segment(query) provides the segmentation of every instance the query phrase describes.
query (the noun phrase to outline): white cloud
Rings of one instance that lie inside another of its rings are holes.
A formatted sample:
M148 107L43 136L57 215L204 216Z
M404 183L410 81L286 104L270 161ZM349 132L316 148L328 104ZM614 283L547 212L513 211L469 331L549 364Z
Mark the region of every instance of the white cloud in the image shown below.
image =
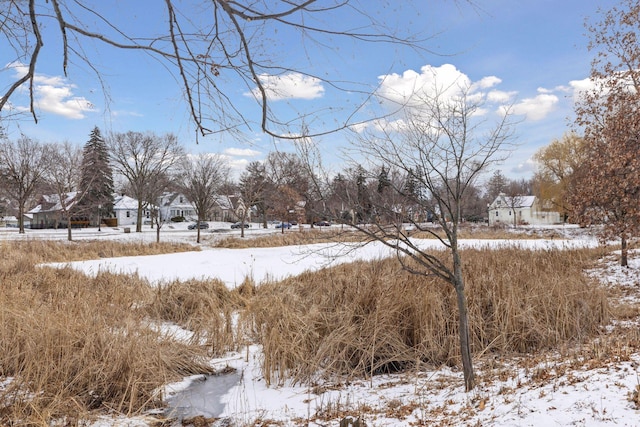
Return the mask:
M499 78L495 76L489 76L483 78L477 82L476 81L473 85L474 87L480 89L487 89L493 87L498 84L502 82L503 81Z
M85 113L95 111L93 104L83 97L74 97L72 91L73 85L66 85L57 87L49 85L36 85L35 95L36 99L35 104L39 109L72 119L84 119Z
M535 121L543 119L552 111L558 103L560 99L555 95L546 93L542 93L532 98L527 98L513 105L512 112L517 115L525 115L527 119Z
M523 162L516 165L511 168L510 172L514 174L531 174L537 170L537 164L533 159L529 158Z
M509 91L509 92L497 90L493 90L487 93L487 101L497 103L502 103L502 104L510 102L518 93L514 91Z
M252 157L259 156L261 153L258 151L250 149L232 148L228 148L224 150L224 154L228 156L241 157L239 156Z
M323 96L325 90L319 79L298 73L292 73L280 76L274 76L263 74L259 76L261 82L266 92L268 98L272 101L286 99L307 99L307 100L319 98ZM252 92L244 95L251 95L255 97L260 97L260 93L256 87Z
M569 82L569 86L573 93L573 98L577 101L582 99L583 95L591 91L595 90L596 84L594 80L590 78L586 78L581 80L573 80Z
M48 76L37 74L34 77L34 106L38 109L71 119L84 119L85 113L96 111L94 106L90 101L83 97L74 96L73 92L76 86L67 82L65 78L58 76ZM27 66L18 62L6 64L6 68L13 69L17 78L24 76L28 70ZM28 111L29 107L17 107L16 109L23 111Z
M422 66L420 74L413 70L407 70L401 75L395 73L378 77L380 81L380 86L377 92L378 96L386 102L398 105L411 104L413 100L418 105L421 97L437 95L447 100L460 94L462 88L469 88L471 85L471 80L465 74L461 72L452 64L445 64L438 67L434 67L430 65Z

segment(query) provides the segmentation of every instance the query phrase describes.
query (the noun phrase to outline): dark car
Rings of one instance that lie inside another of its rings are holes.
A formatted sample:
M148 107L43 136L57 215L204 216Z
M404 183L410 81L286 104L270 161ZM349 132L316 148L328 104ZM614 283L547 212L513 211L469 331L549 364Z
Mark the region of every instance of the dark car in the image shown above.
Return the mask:
M275 228L279 229L282 228L290 229L291 228L291 224L287 222L281 223L283 222L276 224Z
M199 228L202 229L207 229L209 228L209 224L206 222L200 222L199 224ZM188 227L189 230L193 230L197 228L198 228L198 223L192 223L194 224L190 224Z
M231 225L231 229L238 229L242 228L243 224L241 222L237 222ZM244 228L249 228L250 226L250 224L248 223L244 223Z
M328 221L319 221L314 223L315 226L323 227L324 226L329 226L332 224Z

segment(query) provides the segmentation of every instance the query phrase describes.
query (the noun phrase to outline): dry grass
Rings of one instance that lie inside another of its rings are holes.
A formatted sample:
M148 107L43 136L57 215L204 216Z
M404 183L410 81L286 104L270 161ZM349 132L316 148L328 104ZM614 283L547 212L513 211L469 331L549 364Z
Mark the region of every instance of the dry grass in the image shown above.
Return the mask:
M144 281L132 276L102 274L92 279L70 269L35 268L35 261L65 259L65 255L74 258L82 253L101 250L105 245L80 245L83 249L78 253L75 245L50 242L12 242L1 247L3 254L0 267L0 378L12 378L0 390L0 425L49 425L51 420L66 416L69 421L86 416L88 411L98 408L133 414L161 404L156 389L168 381L180 379L186 375L211 371L205 349L176 342L150 329L148 315L143 308L154 296L154 290Z
M237 290L231 291L227 289L223 282L216 280L201 281L197 280L192 280L184 282L175 281L157 288L153 300L146 308L151 318L175 323L194 333L189 341L194 345L202 345L206 347L210 356L219 356L228 351L238 350L239 346L244 343L243 334L234 318L239 309L245 305L245 299L241 294L246 285Z
M250 248L281 247L279 246L299 245L340 241L341 242L351 241L356 242L362 241L362 235L349 229L341 230L337 228L329 229L317 229L287 230L283 233L275 233L256 237L248 235L244 239L236 236L217 241L213 245L214 247L235 249Z
M285 230L285 233L276 233L267 235L255 236L248 233L245 238L235 236L212 242L213 247L234 249L276 247L294 245L299 245L330 242L361 242L371 239L347 226L343 228L335 227L327 229L321 229ZM464 224L460 226L458 237L462 239L545 239L564 238L558 232L551 230L541 230L522 228L489 227L481 225ZM414 238L429 239L435 238L433 234L426 232L420 232L410 231L410 236ZM433 230L437 233L439 228L433 225Z
M459 359L455 295L450 286L432 279L411 275L399 269L395 259L345 265L261 286L252 302L251 311L255 318L255 329L264 349L263 373L268 382L278 382L286 378L301 382L312 382L320 376L360 376L392 371L422 364L455 364ZM582 270L598 255L590 251L574 251L552 252L505 249L497 251L468 250L464 252L473 349L476 355L488 352L532 352L587 338L597 332L599 326L607 320L608 308L605 291L582 275Z
M64 242L45 240L25 240L23 241L0 242L0 252L4 254L17 254L22 261L39 263L46 262L61 262L125 256L153 255L167 253L194 251L200 251L198 247L183 243L155 243L103 241L80 241Z
M79 243L27 241L1 245L0 280L0 379L13 378L4 387L0 381L0 424L49 425L51 421L65 415L70 423L98 410L135 414L162 404L157 388L189 374L210 372L209 357L243 346L249 333L264 346L263 376L271 383L287 378L310 383L322 376L364 376L427 364L458 363L456 305L451 286L403 272L395 260L354 263L303 275L278 283L256 284L249 279L232 292L216 281L171 282L154 289L135 276L100 273L94 279L69 269L35 268L36 262L65 261L102 256L147 254L192 249L185 245L131 245L119 243ZM495 251L465 251L474 354L524 352L565 345L592 335L609 314L604 291L584 277L581 271L598 255L591 251L536 252L507 249ZM178 341L151 326L170 321L194 332L189 342ZM283 240L306 234L304 243L338 238L331 231L285 233Z

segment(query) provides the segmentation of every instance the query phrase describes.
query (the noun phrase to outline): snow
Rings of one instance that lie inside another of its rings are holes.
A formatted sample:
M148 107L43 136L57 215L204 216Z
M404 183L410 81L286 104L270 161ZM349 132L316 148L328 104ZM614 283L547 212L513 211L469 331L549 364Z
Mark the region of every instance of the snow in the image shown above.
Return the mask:
M493 426L640 426L637 392L640 386L640 355L634 350L604 359L574 358L551 354L496 361L490 366L486 364L476 366L479 385L470 394L463 391L462 372L448 367L376 377L347 384L326 384L323 390L311 390L303 385L267 386L260 373L260 346L252 346L240 352L210 361L217 370L234 368L230 383L222 384L215 378L190 377L179 383L167 385L164 392L178 406L188 390L194 400L193 391L201 388L203 407L193 404L202 415L230 420L237 425L252 425L257 420L267 420L262 425L337 425L344 416L362 417L367 426L410 426L414 425ZM361 248L332 244L317 244L295 247L252 249L220 249L204 247L202 251L164 255L116 258L57 264L70 266L91 275L103 270L137 274L156 284L175 279L217 277L230 287L238 286L248 275L258 283L267 279L276 279L338 263L386 256L391 254L386 247L374 243ZM626 301L639 303L640 261L637 254L631 254L628 268L620 268L613 257L602 260L601 265L589 272L611 286L623 288ZM516 245L533 249L562 248L597 245L596 239L579 235L579 237L560 239L532 239L503 241L465 240L460 243L465 246L493 248L502 245ZM94 423L93 427L146 426L152 424L149 417L125 418L105 418ZM155 231L125 234L118 229L100 233L99 238L155 241ZM164 233L161 240L195 240L195 232L179 229ZM28 238L55 238L56 233L67 233L63 231L33 231ZM96 238L95 229L74 231L74 239ZM16 234L0 231L0 238L18 238ZM634 321L625 326L637 329L639 325ZM247 233L275 231L251 229ZM426 240L420 245L437 244ZM563 227L562 234L573 234ZM207 395L213 388L215 396ZM215 405L215 413L208 411ZM318 415L327 414L326 420Z

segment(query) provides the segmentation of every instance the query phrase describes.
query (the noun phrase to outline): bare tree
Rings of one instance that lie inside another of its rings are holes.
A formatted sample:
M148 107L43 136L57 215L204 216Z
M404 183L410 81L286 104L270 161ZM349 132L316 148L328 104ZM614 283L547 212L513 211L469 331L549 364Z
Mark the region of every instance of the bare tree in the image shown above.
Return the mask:
M24 233L24 216L26 203L33 197L38 185L42 183L49 152L48 147L23 135L15 142L5 139L0 141L0 170L4 188L9 197L17 202L18 208L18 215L19 233Z
M263 227L267 229L267 217L268 203L267 199L273 185L266 175L266 169L263 163L255 161L248 164L246 169L241 175L239 184L241 195L245 204L247 209L255 208L258 216L262 218Z
M0 96L0 112L11 111L9 102L24 85L29 90L31 115L37 121L34 87L43 49L61 44L61 68L65 75L75 66L94 70L103 86L107 85L98 60L99 54L91 55L96 47L135 52L149 56L171 73L182 89L197 132L202 135L218 132L238 132L242 127L249 128L251 120L238 109L236 101L237 87L245 88L255 102L261 129L269 134L287 137L290 119L271 107L272 101L288 96L284 87L297 82L310 82L318 92L325 91L320 86L324 82L334 90L361 93L363 102L369 89L360 82L350 82L338 75L328 77L323 73L313 74L314 64L320 58L325 62L335 59L335 69L340 70L343 62L334 47L342 41L364 44L387 43L419 50L417 39L405 34L409 26L389 25L378 17L391 17L397 8L422 8L422 3L376 4L375 13L370 11L370 3L357 0L275 0L242 1L206 0L183 3L173 0L161 1L150 10L137 13L138 24L134 26L120 24L120 9L107 2L80 2L76 0L54 0L43 2L32 0L4 0L0 36L4 39L3 46L7 47L5 63L17 64L22 71ZM357 104L345 111L342 120L333 129L346 126L358 108ZM307 55L310 44L321 51L316 55ZM314 113L300 111L297 115L300 120ZM54 31L42 31L49 26Z
M137 198L138 204L136 227L136 232L142 232L142 220L143 210L156 200L148 200L150 194L149 187L152 187L165 176L183 155L183 150L174 134L167 134L159 136L152 133L128 132L112 134L107 140L111 159L115 172L121 174L127 181L132 192L132 197Z
M163 211L161 208L163 203L164 197L170 189L176 187L172 181L172 177L165 173L160 175L149 185L145 186L146 190L146 195L144 199L148 201L148 211L150 212L151 222L150 226L152 229L155 225L156 233L156 242L160 242L160 235L161 229L164 223L168 218L163 218Z
M181 159L176 177L179 186L184 194L193 205L197 215L197 243L200 243L200 223L206 219L215 203L215 197L218 193L223 182L227 179L230 168L225 157L215 154L207 153L203 153L195 156L186 155ZM241 228L244 233L244 222Z
M60 204L60 211L62 218L66 219L67 233L67 240L72 241L72 218L78 204L85 195L79 189L82 171L81 167L82 161L82 150L68 142L51 145L46 161L44 173L44 179L49 186L54 190Z
M394 207L376 204L374 198L369 199L376 214L368 225L357 224L353 226L371 239L379 241L395 250L403 267L414 274L437 277L449 283L455 289L459 318L459 340L466 390L471 390L475 383L472 359L462 259L458 244L458 231L465 194L480 174L492 164L505 159L512 135L512 125L508 109L494 120L489 120L483 112L483 98L463 82L456 82L449 88L433 87L425 88L414 94L403 119L393 123L380 123L377 129L359 134L355 143L357 151L373 164L384 164L410 176L415 188L413 196L407 192L407 185L388 179L384 191L399 193L409 198L424 211L433 213L439 228L435 229L408 216ZM440 241L450 256L449 262L423 249L410 236L403 221L409 221L413 228L430 234ZM375 218L387 218L386 222L377 222Z

